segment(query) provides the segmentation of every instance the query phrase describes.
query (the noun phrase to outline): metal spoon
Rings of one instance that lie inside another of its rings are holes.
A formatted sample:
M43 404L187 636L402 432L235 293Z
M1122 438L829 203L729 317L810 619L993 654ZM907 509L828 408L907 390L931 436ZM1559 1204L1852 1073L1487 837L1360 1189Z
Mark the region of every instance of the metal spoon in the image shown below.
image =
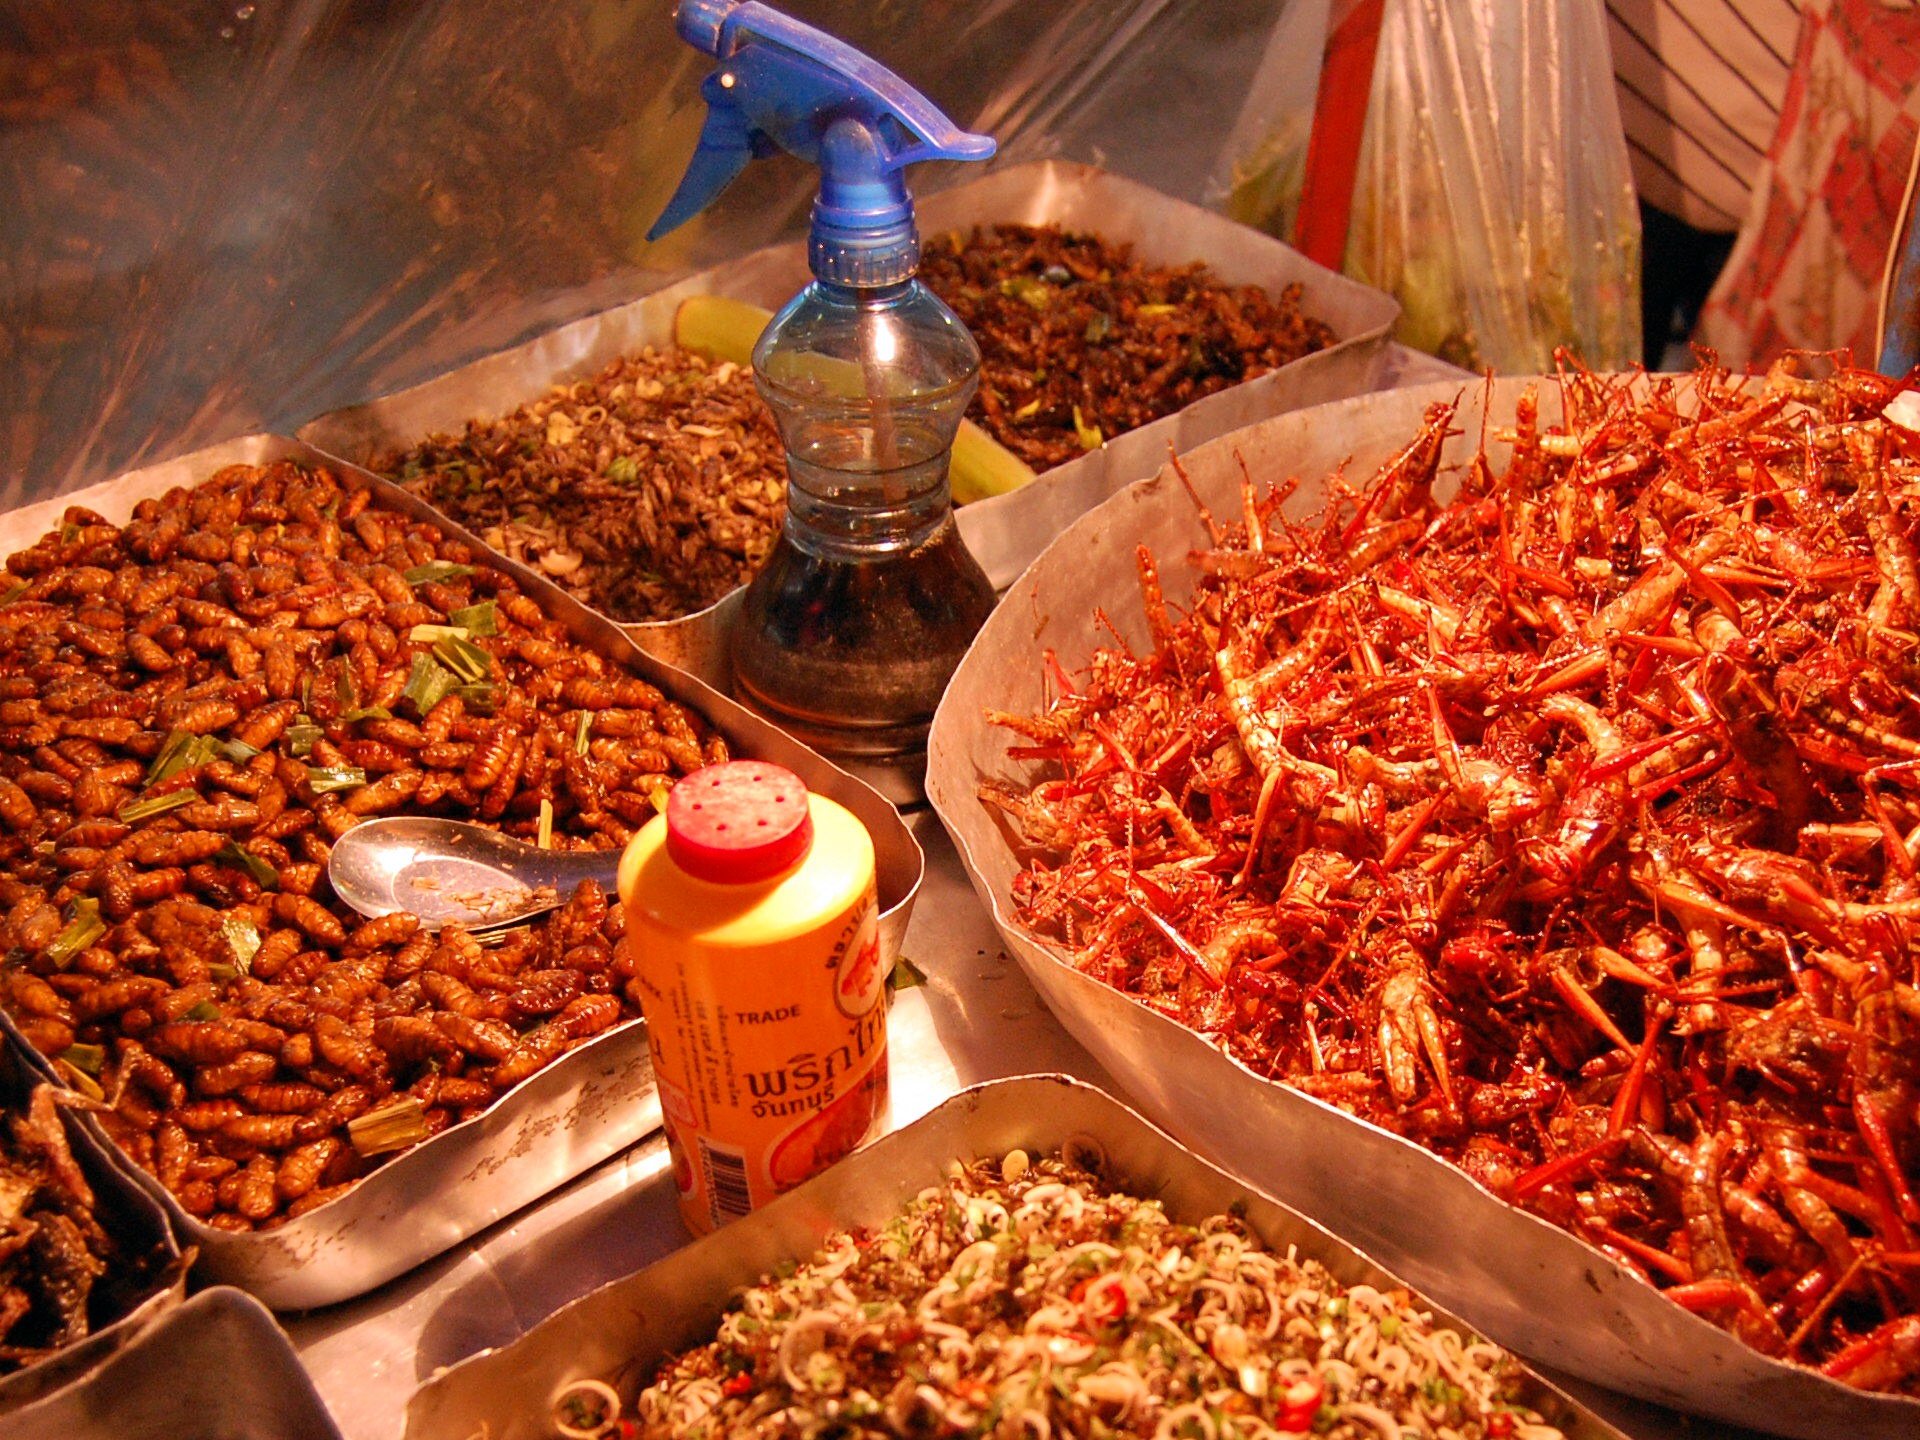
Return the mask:
M558 907L569 899L582 879L593 879L611 894L615 885L622 849L562 852L542 849L479 825L431 817L403 816L371 820L355 826L333 843L327 871L335 893L350 907L371 918L402 911L418 916L422 929L431 932L455 922L477 930L519 922Z

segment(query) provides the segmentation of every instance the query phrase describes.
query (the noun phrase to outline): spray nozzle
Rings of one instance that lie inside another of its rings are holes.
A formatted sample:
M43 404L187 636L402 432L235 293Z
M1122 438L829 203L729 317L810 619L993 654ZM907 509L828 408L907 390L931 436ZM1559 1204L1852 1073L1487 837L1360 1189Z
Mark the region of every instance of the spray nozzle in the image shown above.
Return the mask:
M912 202L900 172L906 165L927 160L984 160L995 152L992 138L963 131L901 78L849 45L752 0L680 0L675 24L683 40L722 61L701 86L709 110L696 152L666 209L647 234L650 240L666 234L705 209L752 159L782 149L820 167L821 179L809 240L809 260L816 277L862 288L892 283L912 275L919 257Z

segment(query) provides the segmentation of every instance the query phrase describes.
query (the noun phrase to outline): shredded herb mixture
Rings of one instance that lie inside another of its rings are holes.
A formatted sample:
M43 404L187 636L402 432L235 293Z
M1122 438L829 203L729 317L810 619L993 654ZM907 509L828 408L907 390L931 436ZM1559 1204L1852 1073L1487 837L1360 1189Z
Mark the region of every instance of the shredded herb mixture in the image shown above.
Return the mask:
M434 435L405 453L377 458L373 465L481 535L494 548L543 572L580 599L616 619L629 622L673 619L705 609L748 580L771 550L784 513L785 461L777 432L746 368L683 351L648 350L613 362L594 379L563 386L501 418L469 421L463 436Z
M1267 1252L1237 1217L1215 1216L1195 1227L1171 1222L1158 1203L1115 1193L1078 1165L1013 1152L998 1162L973 1162L922 1195L878 1234L838 1233L812 1263L746 1291L721 1323L716 1341L668 1362L625 1421L613 1392L597 1381L569 1387L555 1398L555 1428L563 1435L709 1440L719 1437L990 1436L1005 1440L1134 1436L1231 1440L1303 1434L1361 1440L1436 1437L1556 1440L1562 1434L1520 1403L1525 1371L1498 1347L1436 1326L1405 1291L1341 1286L1315 1261Z
M969 416L1038 471L1072 460L1110 438L1180 410L1201 398L1328 347L1337 339L1329 325L1301 311L1301 287L1290 284L1276 298L1259 286L1228 286L1204 264L1159 267L1133 259L1129 247L1053 227L1002 224L928 239L919 277L964 320L983 352L982 382Z

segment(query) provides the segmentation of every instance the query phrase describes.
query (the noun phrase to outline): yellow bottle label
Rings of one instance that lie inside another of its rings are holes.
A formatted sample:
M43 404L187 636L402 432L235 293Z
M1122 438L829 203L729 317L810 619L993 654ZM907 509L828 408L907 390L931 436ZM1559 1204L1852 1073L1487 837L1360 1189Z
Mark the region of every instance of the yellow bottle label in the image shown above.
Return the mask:
M811 800L816 836L808 858L775 885L718 885L690 878L666 855L662 822L651 822L631 844L620 874L640 999L646 1018L683 1215L696 1232L707 1231L758 1206L848 1154L880 1115L887 1094L885 969L880 952L870 841L857 819L817 796Z

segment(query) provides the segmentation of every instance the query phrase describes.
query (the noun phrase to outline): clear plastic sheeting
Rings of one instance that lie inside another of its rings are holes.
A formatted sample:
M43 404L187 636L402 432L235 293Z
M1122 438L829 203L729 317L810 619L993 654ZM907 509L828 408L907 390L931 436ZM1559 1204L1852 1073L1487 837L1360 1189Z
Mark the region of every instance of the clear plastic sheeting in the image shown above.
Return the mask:
M1292 243L1304 184L1321 74L1319 65L1301 63L1302 56L1323 54L1328 38L1331 0L1293 0L1272 30L1248 94L1217 161L1204 198L1236 221L1259 228Z
M813 179L785 157L752 168L705 217L653 246L641 239L679 176L703 118L697 83L708 62L674 36L670 0L12 0L0 19L0 335L0 507L10 507L256 429L287 431L321 412L391 391L801 230ZM1003 163L1057 156L1099 163L1184 198L1199 199L1287 4L1246 0L789 0L782 7L882 58L968 127L997 135ZM914 182L923 191L959 178L929 166Z
M1350 275L1394 295L1404 308L1395 338L1466 368L1530 374L1552 369L1554 347L1565 345L1595 370L1623 367L1641 357L1638 291L1639 220L1617 104L1603 8L1598 0L1386 0L1345 262Z

